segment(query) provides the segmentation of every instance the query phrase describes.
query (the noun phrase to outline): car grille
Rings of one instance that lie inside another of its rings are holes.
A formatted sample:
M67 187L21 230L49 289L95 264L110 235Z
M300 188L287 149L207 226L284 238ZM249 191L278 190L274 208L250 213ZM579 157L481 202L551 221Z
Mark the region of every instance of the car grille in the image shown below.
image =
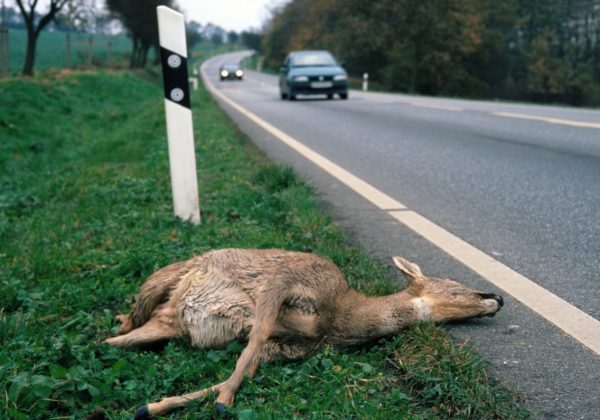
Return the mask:
M309 80L310 82L327 81L333 81L333 76L309 76Z

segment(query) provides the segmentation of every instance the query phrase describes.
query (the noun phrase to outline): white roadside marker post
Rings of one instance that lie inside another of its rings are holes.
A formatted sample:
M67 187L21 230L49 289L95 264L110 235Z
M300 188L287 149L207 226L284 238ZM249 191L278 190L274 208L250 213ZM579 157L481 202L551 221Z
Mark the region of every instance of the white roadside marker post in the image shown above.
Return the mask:
M158 6L157 11L165 100L165 108L171 181L174 209L175 215L181 219L196 224L200 223L200 214L196 168L194 140L187 65L187 47L185 29L185 21L183 15L165 6Z

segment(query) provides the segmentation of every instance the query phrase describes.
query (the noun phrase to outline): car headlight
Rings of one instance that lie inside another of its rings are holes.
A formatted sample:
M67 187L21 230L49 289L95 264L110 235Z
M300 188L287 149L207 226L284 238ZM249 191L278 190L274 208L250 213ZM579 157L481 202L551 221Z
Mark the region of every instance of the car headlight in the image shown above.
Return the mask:
M334 76L334 81L342 81L347 80L347 76L343 74L338 75Z
M228 77L229 74L228 71L224 70L222 70L220 74L222 78L223 77Z
M296 76L292 79L296 82L308 82L308 77L306 76Z
M236 76L238 77L242 77L243 75L243 71L241 70L237 70L235 73Z

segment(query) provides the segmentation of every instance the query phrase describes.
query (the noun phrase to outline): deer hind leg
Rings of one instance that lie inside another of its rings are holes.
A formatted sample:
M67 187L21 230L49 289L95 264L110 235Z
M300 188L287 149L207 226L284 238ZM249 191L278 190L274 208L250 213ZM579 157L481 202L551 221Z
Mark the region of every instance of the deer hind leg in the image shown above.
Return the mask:
M196 270L202 263L201 259L197 258L191 258L189 260L172 264L162 268L151 275L144 283L140 289L130 313L116 316L116 320L121 323L119 331L120 335L126 334L135 329L142 326L152 318L161 306L174 305L166 302L173 299L173 294L185 291L189 284L189 281L185 279Z
M175 314L175 310L170 306L161 306L153 313L152 318L139 328L131 329L128 332L105 340L106 343L119 347L139 347L170 339L180 335L180 330L176 327ZM123 318L129 319L128 315L124 315ZM122 326L120 331L124 329Z
M270 289L263 292L257 299L254 324L250 333L248 343L246 347L239 356L234 372L227 380L221 383L199 391L181 396L165 398L158 402L149 404L141 407L136 414L136 419L146 418L164 414L195 400L202 398L213 392L219 393L214 404L218 413L224 413L227 406L231 406L245 375L253 375L261 361L261 356L266 357L265 349L269 336L274 328L279 310L285 298L285 289L273 284Z

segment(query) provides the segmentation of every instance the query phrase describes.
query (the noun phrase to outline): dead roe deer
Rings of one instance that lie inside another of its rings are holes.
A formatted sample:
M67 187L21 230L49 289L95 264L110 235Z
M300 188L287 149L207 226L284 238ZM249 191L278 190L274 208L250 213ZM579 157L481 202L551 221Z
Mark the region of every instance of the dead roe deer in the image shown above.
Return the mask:
M481 316L493 316L503 306L503 299L499 295L478 292L451 280L430 278L423 275L418 266L399 257L393 257L394 264L406 275L408 286L403 290L389 296L367 297L350 287L338 267L328 260L313 254L279 250L226 249L208 252L203 255L162 268L151 276L142 287L130 314L116 317L122 324L118 336L107 339L107 343L121 347L134 347L181 336L189 337L193 346L219 348L234 340L247 341L247 345L239 357L233 374L224 382L188 395L167 398L141 407L136 414L137 419L163 414L212 392L218 393L215 408L222 413L231 403L245 375L252 376L260 364L278 358L295 359L303 357L318 344L327 343L337 346L354 346L394 334L408 325L427 320L438 322L461 320Z

